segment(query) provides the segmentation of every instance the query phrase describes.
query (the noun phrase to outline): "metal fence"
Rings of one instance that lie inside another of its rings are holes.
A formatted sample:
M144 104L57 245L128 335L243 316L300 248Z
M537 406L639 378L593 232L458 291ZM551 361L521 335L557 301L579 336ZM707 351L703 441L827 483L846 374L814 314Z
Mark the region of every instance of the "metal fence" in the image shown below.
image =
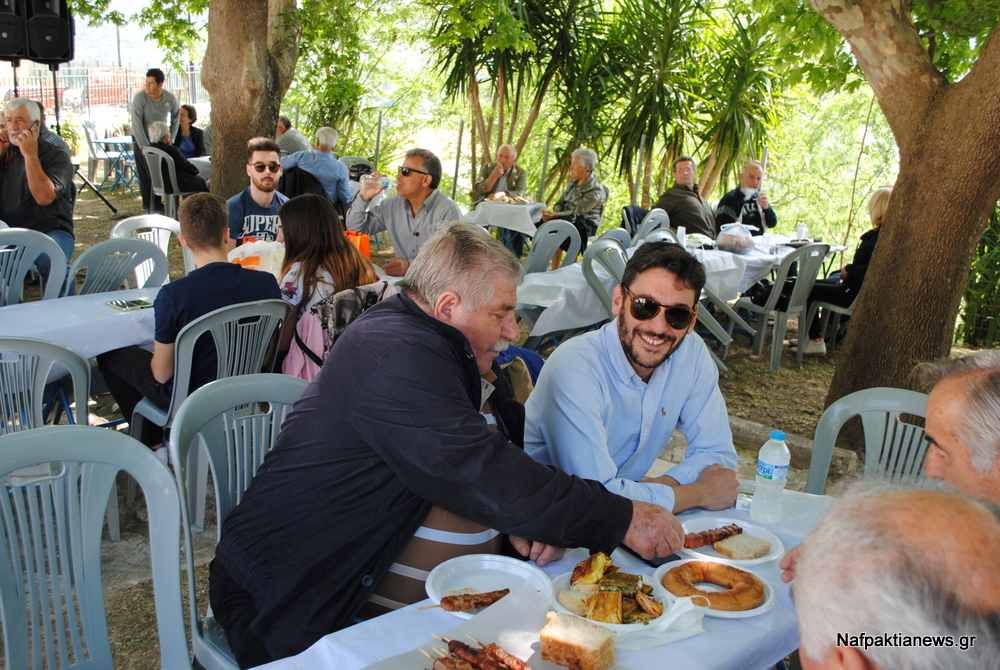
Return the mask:
M16 95L43 102L47 115L54 114L56 106L56 92L58 91L60 112L87 117L115 111L126 112L133 95L144 87L147 68L121 68L73 63L62 67L55 73L28 62L16 71ZM165 71L166 79L164 86L174 94L182 104L201 104L208 108L209 96L201 84L200 69L191 63L182 74L174 70ZM4 103L15 97L15 73L9 63L0 63L0 91Z

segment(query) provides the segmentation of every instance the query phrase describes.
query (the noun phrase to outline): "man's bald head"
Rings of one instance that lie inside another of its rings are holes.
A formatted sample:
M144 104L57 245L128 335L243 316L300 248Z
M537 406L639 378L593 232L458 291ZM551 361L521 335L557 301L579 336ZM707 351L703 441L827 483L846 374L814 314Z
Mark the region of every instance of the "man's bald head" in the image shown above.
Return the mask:
M806 540L795 568L794 597L800 625L804 668L825 668L837 657L859 653L852 643L838 645L837 633L849 635L953 636L957 645L963 636L977 636L973 646L967 649L936 647L870 647L861 654L883 669L987 668L1000 653L1000 572L996 569L1000 555L1000 515L996 506L953 493L918 490L880 492L870 489L838 502Z
M751 162L744 166L740 176L740 183L742 188L753 189L759 189L763 178L763 168L759 163Z

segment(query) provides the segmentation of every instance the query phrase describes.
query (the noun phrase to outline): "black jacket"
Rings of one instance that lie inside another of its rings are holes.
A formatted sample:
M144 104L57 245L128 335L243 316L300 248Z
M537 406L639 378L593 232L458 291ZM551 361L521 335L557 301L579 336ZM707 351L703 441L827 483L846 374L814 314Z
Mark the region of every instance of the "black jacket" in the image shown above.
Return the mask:
M756 203L756 197L747 199L739 187L725 194L717 206L716 223L719 230L723 225L735 222L742 212L743 216L741 223L757 227L757 231L751 231L753 235L761 235L769 228L775 227L777 223L777 217L773 207L762 211ZM763 212L763 221L760 219Z
M368 310L340 336L323 368L298 401L240 505L226 519L216 556L234 580L252 594L259 615L250 625L275 659L301 652L325 634L347 627L435 504L477 523L522 537L564 547L582 546L609 553L623 540L631 520L632 502L607 491L602 485L539 464L500 433L491 431L480 411L480 374L468 340L460 331L429 316L404 295L396 295ZM491 395L494 410L510 416L509 407L499 408Z
M190 137L195 146L196 156L194 157L198 157L207 155L204 140L204 132L203 130L192 125L190 128ZM179 146L182 140L182 131L179 126L173 142L174 147Z
M878 239L879 229L875 228L868 231L861 236L859 246L855 253L853 262L846 265L847 276L844 282L845 286L850 292L857 293L860 289L866 274Z
M165 152L173 159L178 185L181 192L205 192L209 190L205 181L200 176L197 167L188 161L175 146L161 142L151 143L150 146ZM170 187L168 175L165 164L162 171L165 184L169 191Z

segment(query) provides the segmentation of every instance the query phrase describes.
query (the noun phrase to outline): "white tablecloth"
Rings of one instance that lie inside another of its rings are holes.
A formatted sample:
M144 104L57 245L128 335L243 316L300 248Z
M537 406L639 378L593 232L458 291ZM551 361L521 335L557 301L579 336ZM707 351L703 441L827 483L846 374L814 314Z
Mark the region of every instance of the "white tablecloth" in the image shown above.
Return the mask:
M197 157L189 159L189 162L193 164L198 169L198 173L206 182L210 180L211 174L211 158L207 155L202 157Z
M530 336L540 336L553 332L586 327L608 317L599 298L584 277L581 262L549 272L540 272L527 275L517 291L519 309L536 312L543 309L531 329ZM724 300L731 300L769 272L780 261L780 257L756 252L750 255L738 255L723 251L695 249L694 253L706 268L706 285ZM600 265L594 264L595 270L610 293L616 283Z
M536 203L530 205L502 203L484 200L475 209L463 215L463 220L468 223L474 223L485 227L489 226L500 227L533 236L536 231L536 223L540 222L541 210L544 209L544 204Z
M750 568L777 590L777 602L771 610L761 615L742 619L703 618L705 633L667 645L641 651L617 650L617 667L635 670L669 667L691 670L732 670L737 668L758 669L769 668L797 647L799 639L795 613L789 595L789 586L781 582L777 560ZM358 670L378 661L409 651L428 642L432 633L447 637L450 630L464 621L438 608L421 610L416 607L432 604L428 600L328 635L299 655L261 666L267 670L299 670L305 668L336 668L340 670ZM786 551L799 543L820 518L829 498L796 492L785 491L783 521L768 528L784 542ZM586 549L568 551L562 560L544 567L544 571L551 576L571 571L574 564L586 557ZM627 572L650 574L654 570L629 553L619 549L614 554L615 563ZM541 660L537 655L528 660L536 670L561 668ZM738 520L750 521L748 512L728 510L723 514Z
M88 358L119 348L132 345L151 346L154 332L154 316L152 308L125 312L106 305L109 300L128 299L141 299L153 303L159 288L150 288L75 296L0 307L0 336L25 337L49 340L68 346Z

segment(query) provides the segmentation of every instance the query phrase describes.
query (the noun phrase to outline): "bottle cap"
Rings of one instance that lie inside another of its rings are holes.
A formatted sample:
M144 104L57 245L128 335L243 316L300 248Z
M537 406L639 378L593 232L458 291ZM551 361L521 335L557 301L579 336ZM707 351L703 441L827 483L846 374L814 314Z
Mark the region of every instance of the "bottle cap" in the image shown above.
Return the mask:
M770 434L770 438L776 440L780 440L782 441L786 439L786 435L783 431L777 430L772 430Z

